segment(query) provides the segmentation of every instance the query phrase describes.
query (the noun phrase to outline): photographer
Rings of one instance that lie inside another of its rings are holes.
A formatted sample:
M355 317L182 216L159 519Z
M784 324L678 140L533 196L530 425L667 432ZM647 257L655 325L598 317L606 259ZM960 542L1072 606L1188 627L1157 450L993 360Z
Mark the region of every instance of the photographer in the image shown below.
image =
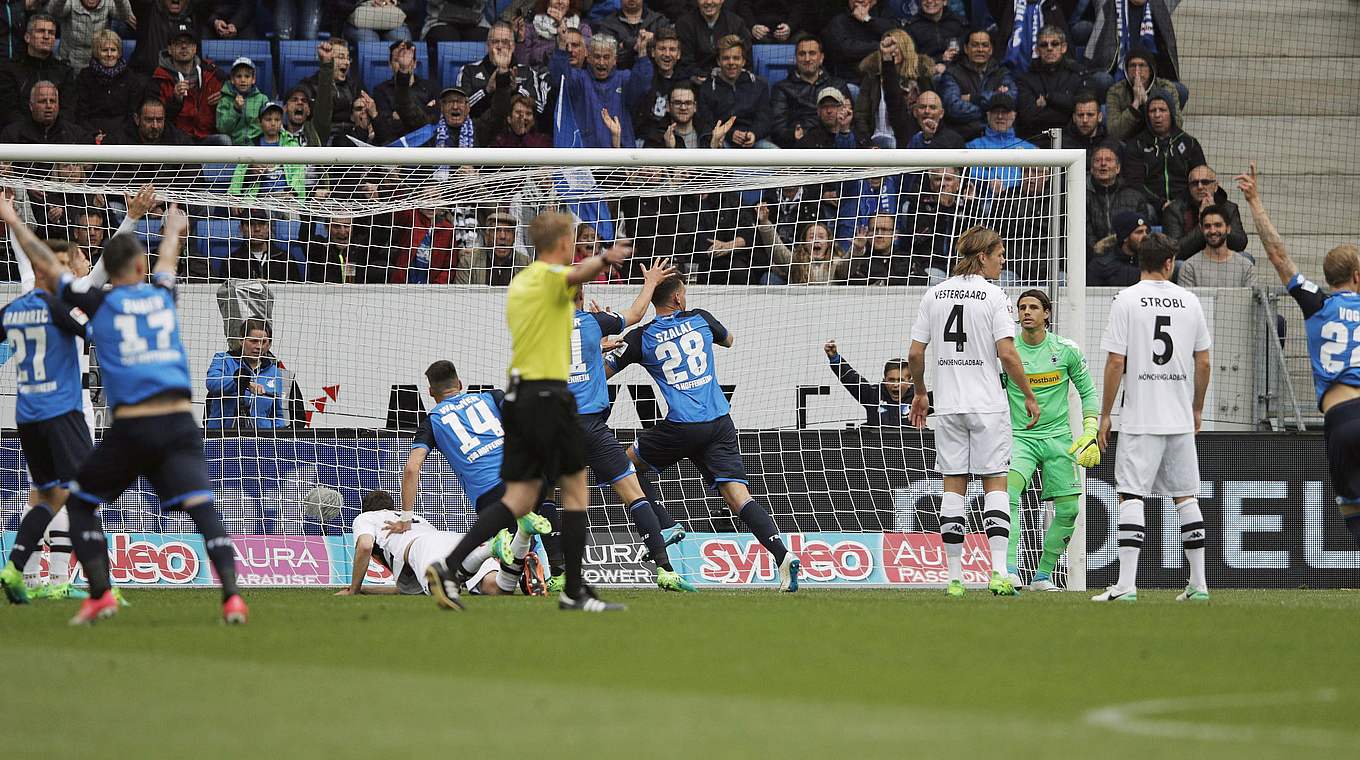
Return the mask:
M234 429L247 434L256 430L284 428L290 426L286 409L292 383L290 373L285 373L270 351L272 332L269 323L259 319L247 319L243 325L240 349L218 353L213 357L206 379L207 394L205 427L210 430Z

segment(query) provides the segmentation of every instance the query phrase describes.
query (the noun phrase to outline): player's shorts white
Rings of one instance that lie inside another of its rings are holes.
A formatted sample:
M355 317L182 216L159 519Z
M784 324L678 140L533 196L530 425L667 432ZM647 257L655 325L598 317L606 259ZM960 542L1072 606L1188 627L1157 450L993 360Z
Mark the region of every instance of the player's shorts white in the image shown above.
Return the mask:
M423 591L428 594L428 582L425 573L429 566L437 561L444 561L463 538L463 534L442 531L421 536L410 545L407 554L408 562ZM499 569L499 562L493 557L485 561L467 582L466 586L475 594L482 580L491 572Z
M1117 438L1115 473L1118 492L1138 496L1160 495L1174 497L1199 495L1200 477L1194 433L1170 434L1140 434L1120 433Z
M934 421L936 452L936 471L944 475L1005 475L1009 469L1011 456L1011 432L1008 412L991 413L964 413L936 415Z

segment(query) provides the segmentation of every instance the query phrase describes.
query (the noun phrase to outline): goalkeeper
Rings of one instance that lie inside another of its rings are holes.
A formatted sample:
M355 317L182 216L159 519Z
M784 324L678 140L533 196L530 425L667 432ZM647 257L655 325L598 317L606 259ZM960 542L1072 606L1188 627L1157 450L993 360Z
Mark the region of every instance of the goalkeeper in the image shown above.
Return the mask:
M1095 442L1099 406L1094 385L1078 345L1046 330L1051 316L1051 300L1040 290L1029 290L1021 294L1017 302L1021 333L1015 344L1041 411L1038 424L1027 429L1029 419L1020 390L1006 382L1012 416L1013 448L1008 481L1012 526L1008 554L1008 572L1014 576L1017 571L1017 552L1021 528L1019 505L1036 469L1042 468L1042 499L1054 502L1055 516L1044 537L1042 556L1030 590L1058 591L1050 577L1073 532L1082 488L1078 466L1093 467L1100 462L1100 451ZM1068 392L1069 381L1081 397L1084 424L1083 435L1073 444L1069 419Z

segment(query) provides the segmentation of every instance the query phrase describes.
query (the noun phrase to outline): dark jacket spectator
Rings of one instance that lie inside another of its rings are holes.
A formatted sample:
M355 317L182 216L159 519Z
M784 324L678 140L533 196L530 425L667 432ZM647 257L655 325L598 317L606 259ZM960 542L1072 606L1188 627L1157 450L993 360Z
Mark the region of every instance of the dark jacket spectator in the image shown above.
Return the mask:
M352 124L352 105L365 91L363 84L356 76L356 72L352 69L346 72L346 79L333 78L332 89L331 132L347 130ZM318 80L320 76L320 71L301 80L296 86L304 89L313 102L318 101L319 89ZM319 135L322 141L326 142L329 135ZM337 78L339 73L337 68L336 72Z
M479 61L463 66L458 78L458 86L467 92L472 118L478 118L491 107L492 92L488 89L496 74L497 68L486 56ZM515 65L510 69L513 76L513 90L532 99L535 105L536 119L540 127L549 128L552 114L548 112L550 88L549 78L524 65Z
M502 126L490 143L490 147L536 148L553 147L553 138L534 130L535 119L532 100L526 96L517 94L504 99L510 103L508 109L499 103L489 114L489 119L501 121Z
M991 97L1003 89L1014 98L1017 86L1008 68L989 58L985 63L979 64L965 58L950 65L937 84L944 105L948 125L967 140L982 134L984 118ZM973 35L974 41L985 35Z
M1159 76L1153 55L1142 49L1131 52L1125 65L1126 76L1107 90L1105 120L1111 137L1121 141L1126 141L1142 133L1146 126L1146 105L1152 93L1160 92L1169 96L1167 100L1171 110L1173 124L1180 125L1182 121L1175 83ZM1147 84L1141 86L1147 91L1144 97L1136 97L1133 88L1134 73L1128 71L1128 65L1134 61L1140 61L1148 66Z
M864 409L866 416L865 427L903 427L908 425L908 415L914 396L914 388L908 379L906 363L896 359L896 364L890 363L885 370L885 380L890 372L894 372L903 387L896 399L886 383L870 384L838 353L829 357L830 366L844 387Z
M375 87L373 98L378 109L378 116L374 122L380 144L386 145L404 135L427 125L436 118L437 111L428 104L436 100L439 90L431 81L411 74L399 75L380 83Z
M1108 132L1100 114L1098 105L1092 104L1096 107L1095 116L1095 121L1090 133L1083 132L1081 128L1074 121L1064 126L1062 132L1062 148L1082 148L1087 152L1088 164L1096 149L1107 142L1112 142L1109 137Z
M942 278L949 272L953 256L953 245L958 236L971 225L962 207L964 199L961 195L962 178L955 169L932 169L929 174L910 216L906 218L906 242L912 254L913 275L919 283L928 272Z
M1157 68L1168 79L1180 81L1177 43L1171 15L1182 0L1146 0L1145 11L1139 12L1137 6L1130 4L1123 6L1135 11L1134 18L1124 18L1120 6L1125 0L1098 0L1093 32L1085 48L1085 56L1096 70L1113 73L1120 69L1125 58L1132 48L1148 46L1140 33L1145 18L1144 13L1150 14L1154 32Z
M340 283L361 281L358 270L368 261L362 245L354 240L356 230L351 219L336 217L324 223L325 235L318 234L316 227L322 226L318 220L304 220L301 226L299 240L305 252L306 264L306 281L316 283Z
M149 79L129 66L126 60L121 57L113 68L103 65L97 57L91 59L90 64L77 76L75 88L77 121L95 132L113 135L126 127L130 116L151 90Z
M1086 73L1079 64L1069 58L1063 57L1055 64L1050 65L1041 60L1032 61L1028 71L1016 76L1019 91L1018 106L1018 121L1019 131L1022 136L1030 136L1051 129L1064 127L1070 123L1075 104L1076 93L1086 86Z
M28 1L24 0L3 0L0 4L0 61L8 61L17 58L25 48L24 35Z
M639 266L661 258L670 258L675 266L687 274L694 270L692 255L696 248L700 200L699 196L690 194L674 194L670 195L628 196L620 199L616 223L622 224L635 242L634 266ZM708 248L705 241L701 248Z
M930 59L916 54L914 48L903 55L910 63L900 65L892 60L883 60L879 51L864 59L859 68L862 75L859 94L855 101L855 131L860 140L868 144L885 129L892 134L894 144L879 146L905 148L910 140L919 130L911 111L920 93L933 89L932 72L935 66ZM914 45L906 35L899 31L889 33L902 36L907 44Z
M769 86L766 81L747 70L742 70L733 82L729 82L719 75L710 76L698 90L698 113L696 120L700 123L711 125L735 116L736 120L732 129L750 131L757 140L769 139L773 125Z
M639 31L645 30L654 34L662 28L673 28L673 23L662 14L644 6L637 21L626 20L622 9L595 23L593 28L596 33L606 33L619 41L618 66L623 69L631 69L637 59L635 48Z
M259 249L252 252L252 242L244 242L233 250L220 267L220 276L225 279L261 279L277 283L298 282L303 281L296 264L291 258L288 252L270 243L263 244Z
M698 76L709 76L709 72L717 65L717 55L716 44L719 39L730 34L740 36L749 47L750 41L749 22L732 8L736 0L727 0L714 19L711 28L698 7L692 7L676 22L675 29L681 41L681 63Z
M634 132L646 141L659 137L669 125L668 112L670 92L675 86L683 84L689 86L691 82L688 69L680 64L680 44L673 31L664 33L653 41L651 57L653 65L652 85L642 96L633 115Z
M987 0L987 8L996 25L993 34L993 43L997 58L1018 74L1026 70L1035 61L1034 46L1038 41L1036 34L1014 36L1016 21L1014 0ZM1068 28L1067 19L1075 8L1076 0L1026 0L1026 13L1036 13L1036 19L1021 18L1021 25L1034 24L1028 31L1035 31L1044 26L1054 26L1066 33ZM1017 38L1018 46L1013 50L1009 48L1013 37ZM1029 49L1021 49L1027 36Z
M1140 184L1161 203L1175 198L1186 190L1190 169L1207 163L1199 141L1172 123L1169 107L1176 97L1156 91L1150 96L1148 106L1148 128L1125 147L1125 177L1132 184Z
M612 136L602 119L602 110L606 110L620 122L620 147L636 147L636 137L631 117L652 81L651 63L649 58L641 58L630 72L613 67L602 79L597 75L593 64L584 69L572 68L565 50L555 49L550 59L550 77L564 81L581 135L582 147L613 148Z
M1186 191L1161 210L1161 220L1164 234L1179 243L1178 259L1187 259L1203 250L1206 245L1199 218L1203 205L1200 201L1192 196L1193 188L1187 187ZM1220 187L1212 194L1213 204L1226 214L1229 229L1225 244L1231 250L1239 253L1246 250L1248 241L1237 204L1228 200L1226 192Z
M11 122L0 131L0 143L21 144L82 144L92 142L90 132L61 114L59 93L56 89L44 85L30 91L26 113L20 112L17 119Z
M955 14L941 0L938 15L927 14L923 5L921 12L903 22L902 26L912 38L918 52L935 60L947 63L951 62L947 56L957 55L963 46L968 27L967 22ZM948 53L952 48L953 54Z
M825 42L828 67L837 75L848 78L857 76L859 64L864 58L878 50L879 41L884 33L896 26L893 19L877 14L873 0L848 0L849 10L833 17L822 35Z
M1089 182L1087 192L1087 229L1088 255L1094 255L1096 243L1113 233L1113 221L1119 214L1130 212L1148 220L1157 219L1156 210L1150 198L1141 188L1130 186L1116 175L1112 185L1103 185L1093 180Z
M844 79L830 75L820 63L820 49L816 56L809 56L819 63L809 71L799 68L773 86L770 98L772 113L772 141L783 147L791 147L795 141L794 128L802 125L805 131L819 124L818 116L817 96L827 87L835 88L850 99L850 91ZM815 39L806 39L798 43L798 49L808 46L821 47Z
M55 35L56 23L48 18L45 23L36 24L31 20L25 35L28 40L26 47L15 59L0 63L0 102L4 107L0 109L0 126L22 117L26 109L30 91L34 84L40 81L49 81L57 85L62 101L73 109L76 105L74 95L74 75L71 69L52 54L52 46L55 40L54 36L41 36L35 29L49 29Z
M737 192L703 194L700 199L694 238L691 244L692 255L691 272L698 275L699 281L708 284L756 284L769 270L770 260L753 260L754 229L755 225L754 204L744 202L742 193Z
M156 68L152 76L152 85L166 106L169 118L183 132L198 140L216 134L216 106L226 79L212 61L195 56L188 76L181 74L168 52L161 55L161 65ZM175 92L182 75L189 82L189 93L180 99Z
M784 0L745 0L743 13L748 19L753 29L752 38L755 44L788 44L799 34L814 29L808 23L811 17L810 7L813 3ZM768 30L762 39L755 39L754 27L763 26ZM778 28L782 25L787 28L781 32Z
M251 0L219 0L210 14L205 33L209 38L226 39L251 39L257 37L257 33L251 24L256 4ZM346 20L352 11L352 7L349 12L340 17Z
M1141 278L1141 270L1136 256L1137 246L1146 236L1151 219L1132 212L1122 212L1114 217L1112 234L1098 241L1095 246L1095 257L1088 268L1087 285L1092 286L1104 286L1127 287L1137 283Z
M960 134L944 125L944 109L939 94L934 92L926 92L919 95L917 102L912 109L913 122L919 130L910 140L904 147L915 149L929 148L950 149L959 149L964 147L966 142Z
M150 75L160 64L160 57L175 34L184 26L198 33L198 26L190 0L133 0L132 6L138 21L136 31L136 45L130 63L134 69Z

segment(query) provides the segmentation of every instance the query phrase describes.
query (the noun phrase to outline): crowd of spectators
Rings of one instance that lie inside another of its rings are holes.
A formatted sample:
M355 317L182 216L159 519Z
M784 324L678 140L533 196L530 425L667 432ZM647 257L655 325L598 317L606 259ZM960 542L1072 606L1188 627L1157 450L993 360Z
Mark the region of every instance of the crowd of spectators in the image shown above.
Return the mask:
M1177 239L1192 279L1242 267L1209 266L1246 247L1240 216L1214 177L1198 141L1180 127L1189 91L1179 80L1171 0L505 0L278 0L267 14L243 0L9 0L0 30L0 99L15 106L0 112L0 142L157 145L533 147L561 146L711 149L1036 148L1061 143L1087 150L1090 165L1087 242L1093 282L1113 279L1134 218ZM1011 240L1012 280L1035 281L1050 277L1043 248L1054 209L1053 177L1040 170L999 168L938 170L840 183L794 185L762 192L719 192L621 198L604 210L609 224L583 223L583 251L622 235L638 240L639 264L603 277L630 280L652 256L667 256L701 283L928 283L947 270L952 238L969 224L990 224ZM282 218L258 210L204 209L203 216L234 219L229 251L191 250L185 274L203 278L261 278L277 282L503 283L531 258L522 230L533 215L555 201L552 183L530 183L512 199L494 206L440 206L358 217ZM238 198L396 198L429 177L386 168L355 176L294 164L172 166L145 164L118 168L121 178L167 185L204 182ZM202 56L202 40L260 37L318 40L316 73L294 82L261 81L259 62L243 57L215 62ZM69 237L97 222L106 230L119 221L121 198L74 198L33 191L27 201L50 237ZM462 67L452 81L434 81L417 73L418 46L452 40L485 41L485 57ZM387 79L363 83L353 46L376 39L390 42ZM773 86L752 64L759 45L789 45L794 67ZM50 171L78 175L86 168L61 164Z

